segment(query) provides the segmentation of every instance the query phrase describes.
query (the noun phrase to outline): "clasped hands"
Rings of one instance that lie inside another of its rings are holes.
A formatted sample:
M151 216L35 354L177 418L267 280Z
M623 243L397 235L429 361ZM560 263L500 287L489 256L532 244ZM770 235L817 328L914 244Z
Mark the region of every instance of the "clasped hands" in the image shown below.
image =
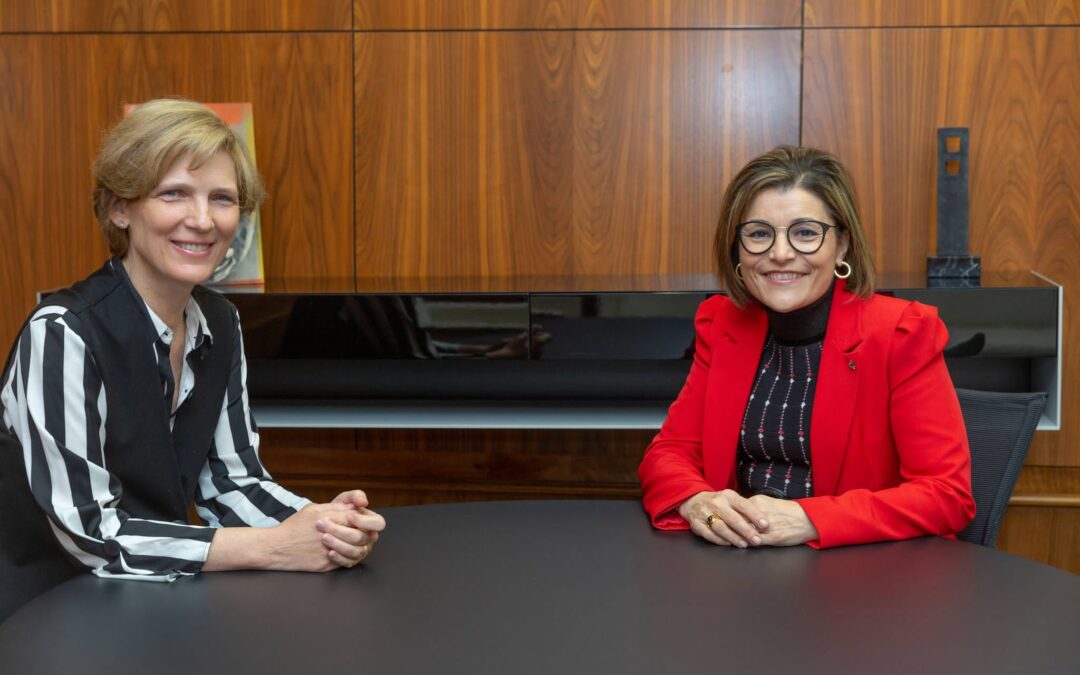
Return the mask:
M279 525L291 557L300 569L315 571L326 571L339 567L352 567L360 563L371 551L385 527L384 517L367 508L368 499L362 490L351 490L340 494L329 503L308 505Z
M797 502L760 495L745 498L733 490L727 489L719 492L701 492L688 499L679 507L678 512L688 523L695 534L715 544L746 548L750 546L789 546L801 544L818 539L818 532L802 508Z

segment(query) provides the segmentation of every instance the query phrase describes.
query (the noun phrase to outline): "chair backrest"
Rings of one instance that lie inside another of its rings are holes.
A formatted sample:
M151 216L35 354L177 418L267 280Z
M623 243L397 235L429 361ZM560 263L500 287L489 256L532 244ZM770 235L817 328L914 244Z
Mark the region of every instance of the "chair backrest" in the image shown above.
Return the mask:
M972 522L958 535L960 539L992 548L995 546L1001 522L1030 445L1032 437L1046 402L1046 394L1042 392L1026 393L992 392L956 389L966 427L971 452L973 497L976 503L976 514Z

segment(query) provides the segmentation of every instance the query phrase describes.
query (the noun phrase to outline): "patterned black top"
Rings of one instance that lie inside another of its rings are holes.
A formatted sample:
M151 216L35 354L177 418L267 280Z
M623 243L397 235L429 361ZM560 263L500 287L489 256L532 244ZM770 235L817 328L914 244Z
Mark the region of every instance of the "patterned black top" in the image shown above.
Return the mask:
M766 310L769 317L769 333L764 345L756 377L743 417L737 455L737 476L739 491L742 495L764 494L778 498L797 498L813 496L813 478L811 462L810 425L817 376L832 297L831 291L810 306L785 314Z

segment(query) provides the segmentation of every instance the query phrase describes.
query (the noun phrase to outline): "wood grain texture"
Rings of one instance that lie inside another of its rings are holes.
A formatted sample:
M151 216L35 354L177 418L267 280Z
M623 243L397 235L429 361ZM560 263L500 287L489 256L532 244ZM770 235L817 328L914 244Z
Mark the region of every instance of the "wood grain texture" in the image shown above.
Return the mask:
M702 28L737 27L799 27L801 22L801 0L427 0L355 0L355 27L359 30L476 30L531 29L535 30L582 29Z
M1024 467L1014 489L1009 503L1011 508L1015 506L1048 507L1069 507L1077 510L1078 517L1080 517L1080 467L1046 466L1029 466ZM1080 540L1076 543L1080 547Z
M93 215L90 198L92 187L90 168L99 130L120 117L119 102L107 111L85 105L96 93L80 61L86 56L84 50L67 48L59 38L36 36L0 36L0 131L0 209L7 215L0 227L8 244L0 248L0 342L5 357L20 325L33 305L36 291L65 286L97 269L107 256L107 246Z
M798 33L794 31L703 31L361 34L357 36L356 83L357 139L357 271L358 277L659 274L708 273L712 267L708 251L724 183L745 160L781 142L796 142L798 135Z
M495 29L564 29L572 26L574 10L578 0L533 0L526 2L511 0L354 0L354 27L358 30L478 30Z
M641 495L635 469L653 433L632 431L389 430L333 431L264 429L261 455L272 474L286 485L296 486L306 496L331 496L351 485L382 496L381 505L395 505L512 498L636 498Z
M998 536L997 549L1048 564L1075 574L1080 574L1080 508L1009 507Z
M1080 373L1080 257L1080 124L1080 68L1076 67L1080 44L1080 30L1069 28L1030 29L820 30L806 33L803 108L803 143L835 151L853 172L876 262L881 270L925 272L925 256L933 250L936 213L936 129L945 126L970 127L971 251L982 256L984 270L1038 270L1065 287L1062 431L1037 434L1027 463L1034 465L1080 465L1080 398L1069 394Z
M352 276L351 105L349 80L351 43L350 35L185 35L141 36L85 35L0 35L0 157L0 208L7 214L2 229L7 244L0 253L0 341L6 349L33 302L34 291L69 285L98 267L108 254L94 219L89 198L92 188L90 169L103 129L119 120L123 103L176 94L204 101L252 101L258 162L272 197L261 211L265 269L269 276Z
M1080 25L1080 1L1075 0L812 0L805 0L805 27L890 27L923 26L975 26Z
M613 489L582 488L528 483L512 484L484 482L423 481L409 481L405 482L376 479L361 484L375 511L388 507L484 501L530 500L539 499L613 499L640 500L640 490L635 488ZM311 479L286 476L280 483L288 489L318 502L325 502L344 491L355 488L358 484L348 479Z
M706 274L714 268L710 248L724 185L746 161L778 144L797 142L799 37L797 31L591 32L576 34L574 94L574 206L573 249L575 274Z
M577 0L577 28L598 29L702 28L744 27L799 28L802 22L800 0Z
M350 30L352 23L351 0L220 0L4 0L0 5L0 32L167 32L190 31L285 31Z
M1033 497L1068 494L1080 496L1080 467L1060 467L1038 466L1029 465L1024 467L1013 490L1013 497Z
M356 36L356 86L357 276L503 276L511 274L565 274L571 272L570 240L572 188L570 139L572 34L557 32L532 33L449 33L365 34Z

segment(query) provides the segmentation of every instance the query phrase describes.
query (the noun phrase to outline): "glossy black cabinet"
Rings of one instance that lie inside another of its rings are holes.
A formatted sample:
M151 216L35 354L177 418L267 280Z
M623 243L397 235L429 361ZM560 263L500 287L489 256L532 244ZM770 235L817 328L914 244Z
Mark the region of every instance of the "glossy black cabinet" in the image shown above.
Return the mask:
M709 276L644 279L513 280L389 281L352 292L298 291L295 283L283 291L272 282L263 293L229 293L241 314L249 366L249 383L255 407L279 413L291 410L385 411L494 409L583 411L604 409L649 411L641 426L656 426L683 383L693 355L693 317L699 303L719 290ZM883 279L880 292L936 306L950 333L946 357L956 386L1005 391L1044 390L1056 400L1059 345L1060 288L1034 274L984 275L981 288L927 288L915 277L894 276ZM361 426L379 426L377 414ZM260 424L280 425L262 414ZM1044 427L1054 423L1053 404Z

